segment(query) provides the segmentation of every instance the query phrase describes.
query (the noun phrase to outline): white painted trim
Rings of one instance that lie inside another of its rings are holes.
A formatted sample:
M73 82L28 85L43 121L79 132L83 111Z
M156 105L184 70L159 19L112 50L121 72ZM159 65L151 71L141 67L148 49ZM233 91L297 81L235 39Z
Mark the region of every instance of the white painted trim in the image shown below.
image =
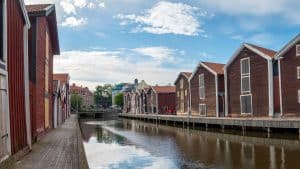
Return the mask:
M296 55L297 57L300 56L300 44L296 45Z
M203 116L203 117L207 116L207 109L206 104L202 103L201 102L198 106L199 116ZM203 115L201 115L200 107L202 106L205 106L205 114Z
M219 117L219 106L218 91L218 77L216 74L215 79L215 89L216 95L215 93L216 97L216 117Z
M245 114L250 115L248 114L253 114L253 98L252 94L242 94L244 95L240 95L240 110L242 115ZM243 113L242 110L242 104L241 100L242 96L251 96L251 113Z
M281 57L291 48L299 41L300 41L300 34L299 34L289 42L278 52L277 53L275 57L275 59L280 59L280 57Z
M191 95L191 87L190 80L188 80L189 90L189 109L188 116L191 116L192 114L192 108Z
M268 91L269 95L269 117L274 117L274 91L273 76L273 64L272 60L268 60L268 85L269 93Z
M297 66L297 79L300 79L300 66Z
M176 79L174 83L175 86L177 82L178 81L180 76L182 75L183 76L188 80L189 80L189 77L187 76L182 72L180 72ZM185 72L188 73L190 72Z
M206 63L200 62L199 63L197 67L196 67L191 76L189 79L189 81L195 76L198 70L201 66L208 70L210 72L215 75L217 75L217 72L216 72L210 68L206 65L204 64Z
M300 105L300 90L298 88L298 102Z
M263 53L249 45L245 43L243 44L237 49L233 55L229 60L225 66L224 70L231 64L240 53L244 48L247 48L253 52L257 54L265 59L270 60L271 60L273 59L269 56Z
M278 62L278 66L279 80L279 88L280 102L280 114L282 117L283 113L283 109L282 94L282 82L281 77L282 79L281 68L281 61L279 58Z
M23 15L24 18L27 26L28 28L28 30L31 26L31 25L28 14L26 8L25 4L23 0L19 0Z
M247 93L251 92L251 65L250 67L251 63L250 65L251 60L250 57L246 57L248 58L244 58L240 59L240 80L241 94ZM248 60L249 62L248 61L249 69L249 73L247 74L242 74L242 61L245 61L243 60ZM249 77L249 90L247 91L243 91L243 84L242 86L243 82L243 78L246 78Z
M26 122L27 140L28 145L30 149L32 148L32 144L31 129L30 119L31 115L30 110L30 104L29 99L30 101L29 92L29 68L28 45L28 29L29 29L28 25L24 25L23 32L24 53L24 86L25 92L24 90L25 98L25 104Z
M228 80L227 73L227 69L224 69L224 79L225 83L224 81L225 85L225 117L227 117L229 112L229 108L228 105L229 107L228 102Z

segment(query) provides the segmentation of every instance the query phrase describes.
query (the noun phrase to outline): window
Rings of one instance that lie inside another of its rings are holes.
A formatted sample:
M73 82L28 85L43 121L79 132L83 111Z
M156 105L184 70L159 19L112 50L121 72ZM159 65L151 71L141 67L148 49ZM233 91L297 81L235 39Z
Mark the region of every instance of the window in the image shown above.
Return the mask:
M241 113L245 114L252 113L252 95L241 95L240 102L241 100Z
M183 87L183 79L181 79L180 82L180 89L184 88Z
M300 44L299 44L297 45L296 46L296 56L300 56Z
M185 91L185 96L187 96L187 88Z
M244 58L246 59L241 59L241 64L240 62L241 68L241 91L242 93L249 92L251 91L250 84L250 58Z
M300 105L300 90L298 90L298 102Z
M300 79L300 66L298 67L297 68L297 78Z
M182 101L180 104L180 109L181 113L184 113L184 103Z
M181 91L180 99L183 100L184 100L184 93L185 92Z
M199 113L201 116L205 116L206 114L206 104L199 104Z
M177 97L180 97L180 94L178 90L177 93Z
M199 97L200 99L204 99L205 97L205 87L204 78L204 74L200 74L199 77Z

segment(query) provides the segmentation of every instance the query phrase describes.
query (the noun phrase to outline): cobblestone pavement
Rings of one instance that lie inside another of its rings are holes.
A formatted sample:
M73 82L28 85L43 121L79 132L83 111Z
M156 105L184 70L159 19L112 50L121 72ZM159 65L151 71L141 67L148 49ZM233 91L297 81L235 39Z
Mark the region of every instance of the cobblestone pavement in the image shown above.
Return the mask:
M15 169L83 169L88 168L87 162L84 150L82 143L82 139L76 115L71 115L71 117L60 127L47 133L41 140L34 144L31 152L15 164Z

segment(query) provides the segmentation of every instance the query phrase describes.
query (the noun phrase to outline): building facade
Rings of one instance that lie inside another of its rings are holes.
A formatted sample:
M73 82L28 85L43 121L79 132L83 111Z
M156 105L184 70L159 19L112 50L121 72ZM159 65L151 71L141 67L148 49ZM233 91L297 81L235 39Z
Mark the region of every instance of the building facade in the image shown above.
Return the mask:
M226 65L225 68L226 112L226 116L233 117L266 117L268 116L273 117L274 113L273 80L273 58L276 53L275 51L249 44L243 44L232 57Z
M30 90L31 119L32 125L31 127L33 135L33 141L35 141L46 131L53 127L53 100L52 96L53 90L53 55L60 55L57 26L55 5L50 4L41 5L30 5L26 6L32 27L29 31L29 58Z
M300 116L300 35L298 35L293 39L279 51L276 55L276 59L279 60L279 75L280 81L274 81L274 88L276 85L276 90L279 90L279 94L280 100L279 105L278 102L276 108L280 107L279 111L281 116ZM278 96L279 95L273 95Z
M224 94L224 64L215 63L207 62L200 62L193 73L190 79L191 101L191 115L196 116L220 117L224 117L224 109L225 105Z
M94 105L94 96L92 92L90 91L88 87L76 86L76 85L74 82L70 88L70 90L71 94L75 94L79 95L82 99L82 107L85 108L89 108Z
M190 110L190 88L189 79L192 74L191 72L181 72L178 76L174 83L176 88L176 114L178 115L182 115L187 116Z

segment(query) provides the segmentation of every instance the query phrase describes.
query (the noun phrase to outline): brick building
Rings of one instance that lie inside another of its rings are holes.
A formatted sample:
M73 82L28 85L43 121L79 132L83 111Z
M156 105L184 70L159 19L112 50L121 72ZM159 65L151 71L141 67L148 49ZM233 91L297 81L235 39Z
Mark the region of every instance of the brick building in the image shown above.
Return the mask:
M74 82L71 87L70 85L70 93L73 94L78 94L82 99L82 107L84 108L88 108L92 106L93 104L94 106L94 96L92 92L90 91L88 87L76 86L76 85Z

